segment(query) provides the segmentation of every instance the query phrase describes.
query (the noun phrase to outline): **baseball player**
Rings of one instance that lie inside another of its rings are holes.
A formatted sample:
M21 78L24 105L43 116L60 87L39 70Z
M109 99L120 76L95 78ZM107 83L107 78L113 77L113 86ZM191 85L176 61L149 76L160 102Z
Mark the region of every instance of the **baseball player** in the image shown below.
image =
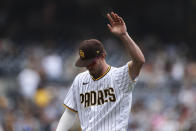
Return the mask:
M128 50L132 61L127 62L125 65L119 68L112 67L105 62L106 52L101 42L95 39L85 40L80 43L79 52L79 56L80 56L75 65L79 67L86 67L87 71L81 73L76 76L70 89L66 96L64 101L64 105L66 109L61 118L57 127L57 131L67 131L72 125L76 117L76 114L78 114L81 125L82 131L123 131L127 130L128 126L129 113L131 108L132 98L132 91L134 87L141 69L145 61L144 55L134 41L132 40L127 31L125 23L116 13L112 12L107 14L107 17L109 21L108 28L112 34L116 35L117 37L121 39L123 44Z

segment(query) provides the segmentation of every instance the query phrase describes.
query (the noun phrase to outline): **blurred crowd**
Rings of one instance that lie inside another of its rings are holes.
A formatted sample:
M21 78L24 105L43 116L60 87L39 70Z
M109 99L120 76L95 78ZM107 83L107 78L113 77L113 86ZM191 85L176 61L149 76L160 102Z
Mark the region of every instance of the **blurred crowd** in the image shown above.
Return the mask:
M64 110L63 104L63 100L75 76L80 72L84 71L86 68L75 68L74 63L78 57L77 46L78 41L69 46L69 44L60 44L54 41L47 41L47 44L36 43L28 46L23 45L21 47L9 39L0 39L0 57L1 61L0 66L0 131L55 131L58 122ZM153 36L147 36L137 44L142 48L146 58L146 62L141 73L136 87L133 92L133 100L132 109L129 122L129 131L196 131L196 125L196 63L192 60L187 58L186 55L190 50L186 44L187 43L174 44L164 44ZM126 51L119 41L113 38L106 38L100 41L103 42L107 52L107 60L110 65L119 67L126 63L129 59L128 55ZM71 42L63 42L67 43Z

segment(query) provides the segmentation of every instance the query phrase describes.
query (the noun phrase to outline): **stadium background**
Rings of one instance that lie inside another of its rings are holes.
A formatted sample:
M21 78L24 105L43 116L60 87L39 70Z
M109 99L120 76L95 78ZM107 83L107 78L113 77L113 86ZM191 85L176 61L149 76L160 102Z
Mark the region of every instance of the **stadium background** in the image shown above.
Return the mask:
M113 66L121 66L129 59L125 50L118 39L111 35L106 26L107 21L105 14L110 11L114 11L124 18L129 33L142 49L146 58L146 62L143 68L138 82L133 94L132 114L131 112L128 131L191 131L196 130L196 65L195 61L196 55L195 51L196 33L196 0L161 0L157 1L153 0L121 0L116 1L108 0L75 0L71 1L63 0L1 0L0 3L0 131L54 131L64 109L62 105L65 95L76 74L84 70L74 67L74 63L77 58L77 47L79 42L85 39L92 38L96 38L102 41L107 51L107 62Z

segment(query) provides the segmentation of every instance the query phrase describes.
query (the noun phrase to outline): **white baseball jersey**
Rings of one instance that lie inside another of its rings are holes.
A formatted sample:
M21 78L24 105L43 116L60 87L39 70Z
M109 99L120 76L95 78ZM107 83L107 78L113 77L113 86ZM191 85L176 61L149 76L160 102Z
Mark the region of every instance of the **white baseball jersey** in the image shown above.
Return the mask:
M99 78L95 79L90 75L88 71L86 71L77 75L64 101L64 105L68 108L75 112L78 112L82 130L85 131L123 131L127 130L128 124L129 114L131 109L132 97L132 91L134 87L136 81L132 81L129 76L128 63L127 64L119 68L112 67L108 67L108 70Z

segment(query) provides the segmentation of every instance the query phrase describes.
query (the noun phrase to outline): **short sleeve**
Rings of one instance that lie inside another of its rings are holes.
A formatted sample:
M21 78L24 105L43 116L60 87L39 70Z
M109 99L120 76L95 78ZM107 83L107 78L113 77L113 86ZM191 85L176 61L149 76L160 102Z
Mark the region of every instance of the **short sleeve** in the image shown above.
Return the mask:
M115 69L114 74L114 78L116 83L120 88L125 89L133 89L135 85L138 78L134 79L136 80L131 80L131 78L129 74L129 70L128 63L127 64L121 67Z
M73 81L73 85L72 83L71 87L68 92L64 100L64 106L74 112L77 112L77 106L76 99L74 93L75 95L75 84Z

